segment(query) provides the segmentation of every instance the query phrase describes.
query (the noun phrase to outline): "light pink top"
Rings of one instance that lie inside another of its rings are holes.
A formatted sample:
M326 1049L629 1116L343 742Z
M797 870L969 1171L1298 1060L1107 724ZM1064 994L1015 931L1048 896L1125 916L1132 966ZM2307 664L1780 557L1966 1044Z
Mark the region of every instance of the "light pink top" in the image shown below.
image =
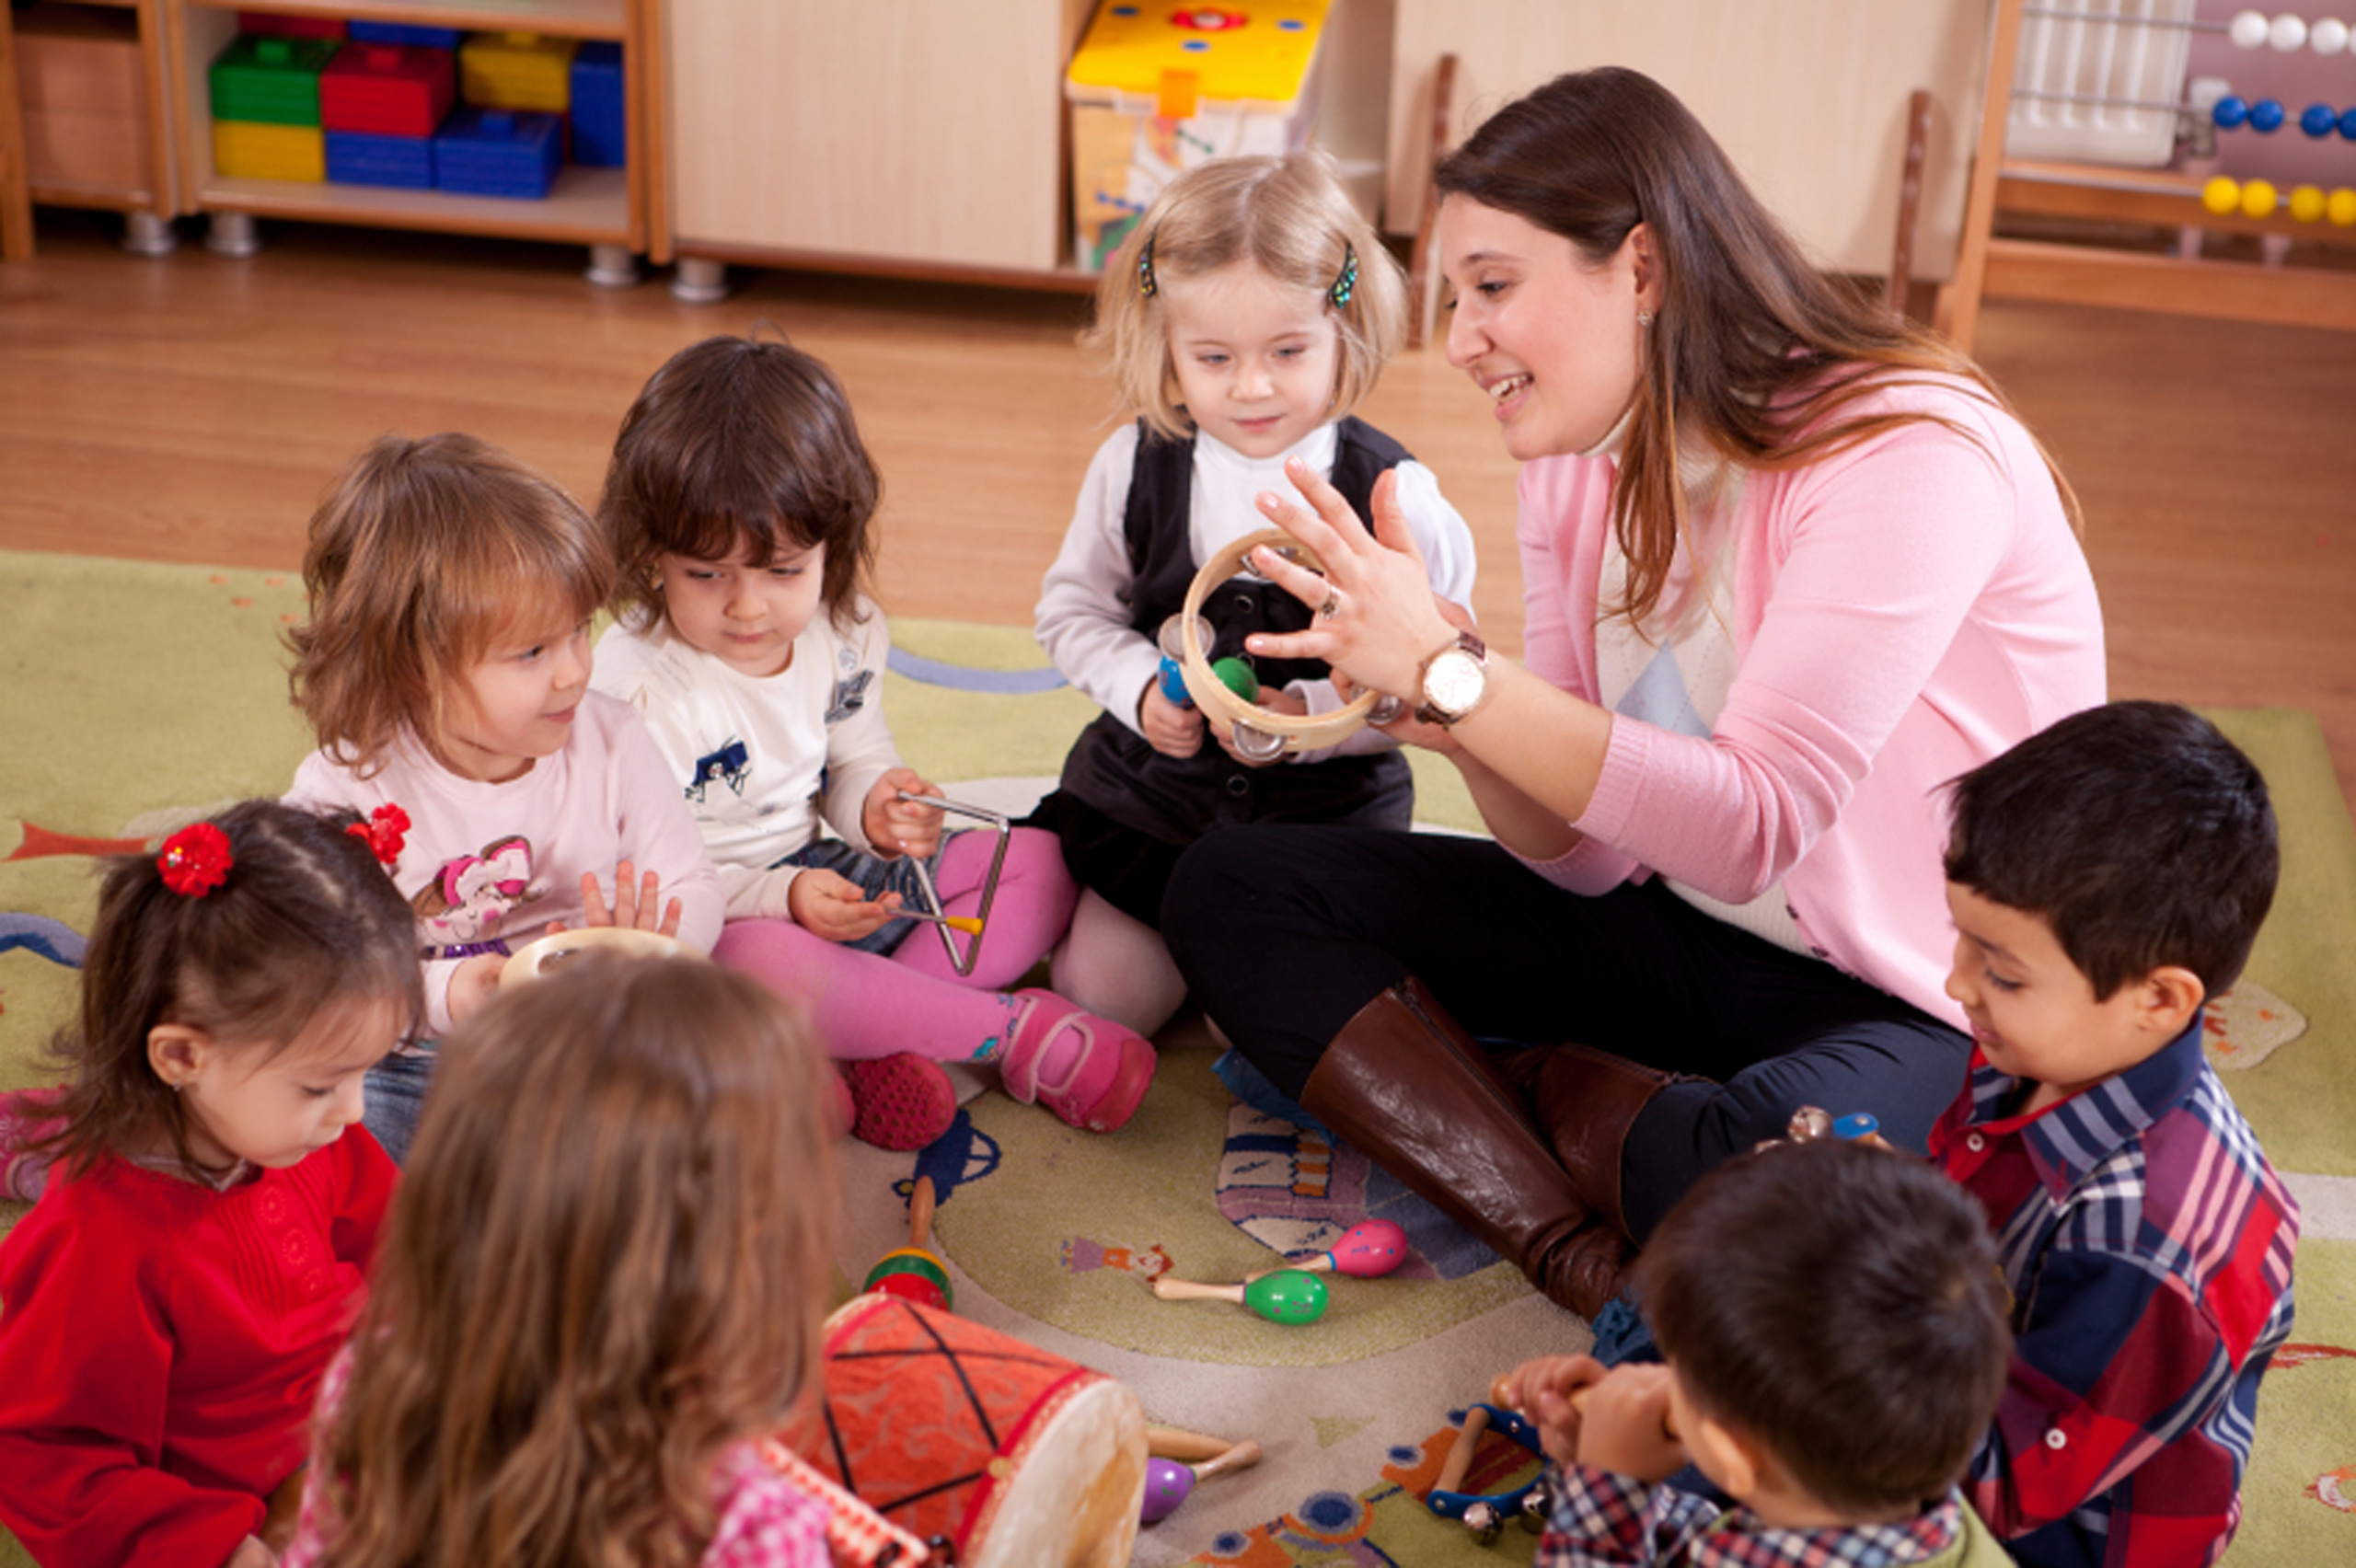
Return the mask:
M2094 581L2042 460L2018 421L1946 381L1877 392L1862 407L1934 409L1979 438L1917 422L1796 471L1749 473L1735 509L1734 639L1741 664L1712 736L1698 740L1618 717L1576 848L1536 868L1559 884L1589 894L1658 870L1727 903L1744 903L1780 881L1810 947L1842 969L1960 1027L1963 1014L1943 993L1954 940L1940 867L1947 820L1941 785L2053 722L2106 699L2103 635ZM1525 659L1533 672L1590 702L1598 698L1593 611L1608 534L1611 460L1566 456L1532 461L1521 471L1519 539L1525 580Z

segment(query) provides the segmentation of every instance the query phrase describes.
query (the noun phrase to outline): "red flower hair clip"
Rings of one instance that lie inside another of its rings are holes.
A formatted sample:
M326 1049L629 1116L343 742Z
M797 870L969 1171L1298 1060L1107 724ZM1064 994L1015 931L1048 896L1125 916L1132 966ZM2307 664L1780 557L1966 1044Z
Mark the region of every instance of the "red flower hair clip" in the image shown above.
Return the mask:
M405 846L405 834L411 825L411 818L398 804L387 802L375 808L365 824L355 823L348 825L345 831L351 836L362 839L380 863L389 870L397 864Z
M200 898L222 884L234 863L231 843L225 832L212 822L197 822L166 838L156 863L164 882L177 894Z

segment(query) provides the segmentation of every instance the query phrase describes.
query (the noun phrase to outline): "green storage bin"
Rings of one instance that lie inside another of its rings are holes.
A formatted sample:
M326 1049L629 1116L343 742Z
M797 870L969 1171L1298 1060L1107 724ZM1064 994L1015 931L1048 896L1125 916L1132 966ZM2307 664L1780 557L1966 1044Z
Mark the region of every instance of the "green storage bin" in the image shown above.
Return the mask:
M319 81L321 72L340 46L334 40L270 36L240 35L214 61L209 72L212 114L215 120L315 127L320 124Z

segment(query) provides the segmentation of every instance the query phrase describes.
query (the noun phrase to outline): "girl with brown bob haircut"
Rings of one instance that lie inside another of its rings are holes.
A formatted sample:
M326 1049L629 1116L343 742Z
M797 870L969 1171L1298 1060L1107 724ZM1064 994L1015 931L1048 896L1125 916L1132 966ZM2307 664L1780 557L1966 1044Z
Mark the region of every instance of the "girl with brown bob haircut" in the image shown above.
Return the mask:
M1941 783L2105 695L2100 611L2067 494L2041 447L1966 357L1814 269L1676 97L1637 72L1610 68L1561 76L1501 109L1438 168L1437 247L1454 296L1445 352L1484 395L1519 474L1524 663L1501 658L1434 602L1394 517L1376 504L1371 533L1334 488L1295 472L1301 501L1266 496L1264 510L1326 563L1323 580L1265 554L1254 564L1304 603L1336 605L1304 633L1253 640L1256 654L1316 657L1420 710L1399 732L1455 763L1496 840L1420 842L1256 827L1207 839L1179 870L1164 912L1182 971L1235 1046L1305 1108L1512 1259L1555 1301L1591 1315L1619 1292L1632 1248L1705 1169L1783 1129L1796 1104L1875 1113L1891 1141L1919 1151L1969 1058L1965 1017L1944 989L1952 943L1934 797ZM1503 1082L1474 1039L1581 1043L1521 1055Z
M752 982L696 960L582 956L557 974L503 996L445 1043L443 1084L423 1122L379 1252L373 1304L323 1394L321 1433L286 1568L415 1568L497 1563L506 1568L685 1568L707 1561L824 1568L824 1508L757 1458L753 1444L795 1426L816 1386L836 1203L817 1052L793 1010Z

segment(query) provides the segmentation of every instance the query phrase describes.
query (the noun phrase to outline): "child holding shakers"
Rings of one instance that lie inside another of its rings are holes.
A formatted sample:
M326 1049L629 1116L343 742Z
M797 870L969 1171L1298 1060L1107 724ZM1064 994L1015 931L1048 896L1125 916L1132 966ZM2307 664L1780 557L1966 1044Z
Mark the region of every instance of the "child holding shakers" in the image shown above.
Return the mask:
M1031 820L1056 830L1082 895L1052 971L1057 987L1092 1010L1149 1033L1174 1013L1185 989L1159 936L1161 894L1180 852L1208 831L1236 824L1281 820L1410 826L1413 778L1390 737L1369 729L1335 747L1264 767L1246 761L1191 708L1172 701L1158 685L1161 627L1178 612L1201 562L1268 524L1253 502L1263 490L1288 490L1284 464L1298 456L1363 505L1380 485L1394 487L1439 598L1468 604L1475 572L1471 536L1426 468L1353 413L1404 337L1405 291L1397 268L1318 153L1218 160L1188 170L1161 193L1103 276L1088 345L1107 359L1129 422L1099 447L1036 610L1037 640L1068 678L1105 709L1070 752L1058 788ZM1305 628L1310 611L1260 580L1242 576L1206 603L1213 658L1240 654L1248 633ZM1264 707L1322 714L1345 702L1319 662L1284 660L1256 669Z
M1138 1035L1042 990L1008 991L1068 928L1074 892L1049 835L1017 829L1008 846L983 944L966 975L900 911L928 871L949 916L973 916L993 856L987 835L942 835L937 789L902 763L883 713L881 684L890 644L887 622L867 594L880 483L839 383L822 363L785 342L721 337L683 349L653 375L624 420L609 469L600 519L620 564L618 626L601 640L595 686L639 709L720 870L730 921L713 954L803 1004L829 1055L849 1062L857 1135L884 1147L918 1148L946 1129L956 1101L936 1061L995 1062L1009 1093L1090 1131L1115 1130L1132 1115L1153 1075L1153 1052Z

